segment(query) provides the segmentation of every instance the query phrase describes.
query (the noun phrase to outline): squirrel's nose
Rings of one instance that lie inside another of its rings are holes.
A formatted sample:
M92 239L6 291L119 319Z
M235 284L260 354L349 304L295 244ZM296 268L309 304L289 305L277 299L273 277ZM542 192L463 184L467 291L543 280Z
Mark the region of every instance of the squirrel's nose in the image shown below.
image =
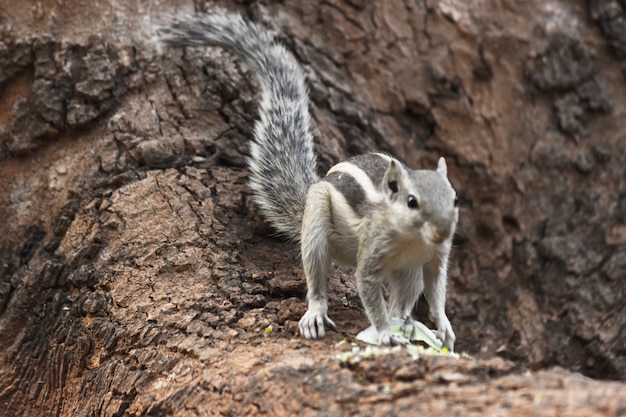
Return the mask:
M449 238L451 234L451 228L449 227L437 227L433 226L431 230L432 230L431 240L436 244L442 244L445 240Z
M438 245L443 243L445 241L445 237L443 237L439 234L434 234L432 238L433 243L438 244Z

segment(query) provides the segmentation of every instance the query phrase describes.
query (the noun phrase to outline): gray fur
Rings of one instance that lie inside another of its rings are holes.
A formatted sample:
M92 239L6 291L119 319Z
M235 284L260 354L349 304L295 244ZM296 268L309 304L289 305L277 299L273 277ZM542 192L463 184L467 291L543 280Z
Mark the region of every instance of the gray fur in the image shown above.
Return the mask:
M347 161L352 163L366 172L374 184L376 185L380 184L389 165L389 161L381 156L381 154L369 153L367 154L359 155L351 158Z
M455 336L445 312L447 264L458 216L455 191L448 180L445 160L441 158L436 170L409 170L395 159L378 154L362 155L336 165L321 182L316 175L316 159L313 148L307 92L303 72L293 57L266 32L236 14L220 12L210 15L179 18L161 32L163 42L170 45L216 45L230 49L240 55L259 77L262 91L259 120L256 125L251 149L249 182L261 211L275 228L294 240L300 239L304 271L307 281L308 309L299 322L300 333L309 340L325 337L325 325L336 327L328 315L328 273L332 261L355 266L358 290L368 318L378 331L380 344L405 344L407 340L390 332L390 316L408 317L423 290L428 301L430 312L438 327L437 334L449 349L453 350ZM384 287L389 291L389 309L384 296Z
M331 184L342 194L343 194L350 206L359 217L364 217L370 209L370 204L362 187L354 177L347 173L338 172L334 172L327 175L323 180Z
M160 30L162 43L174 46L199 46L212 45L227 48L241 56L257 75L261 83L262 99L260 106L260 118L255 125L254 139L251 145L249 163L250 170L249 184L255 195L256 202L267 219L277 230L293 240L299 240L301 229L301 222L307 190L319 180L316 171L316 157L313 151L313 138L310 125L308 93L303 72L294 57L267 32L235 13L220 12L212 15L178 17L171 25Z

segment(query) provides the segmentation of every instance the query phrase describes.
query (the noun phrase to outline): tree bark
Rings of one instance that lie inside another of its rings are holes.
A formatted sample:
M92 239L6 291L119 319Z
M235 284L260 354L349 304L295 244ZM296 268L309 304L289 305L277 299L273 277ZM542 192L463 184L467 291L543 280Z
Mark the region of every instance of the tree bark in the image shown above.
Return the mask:
M333 268L329 314L339 327L320 341L306 341L297 335L297 322L305 310L305 285L297 246L276 238L257 211L246 183L246 155L259 99L254 76L236 56L219 49L161 49L153 41L156 26L167 14L208 11L213 2L102 2L5 0L0 9L0 266L0 414L9 416L272 415L393 415L419 412L429 415L625 415L626 396L626 182L624 64L626 3L610 0L451 1L447 0L218 2L271 30L301 61L310 87L320 174L345 157L374 150L392 153L414 168L434 168L439 155L447 158L449 175L461 199L461 218L451 260L447 310L457 336L456 348L473 358L423 357L416 361L402 349L356 363L336 358L367 324L350 269ZM417 308L418 319L428 321L424 301Z

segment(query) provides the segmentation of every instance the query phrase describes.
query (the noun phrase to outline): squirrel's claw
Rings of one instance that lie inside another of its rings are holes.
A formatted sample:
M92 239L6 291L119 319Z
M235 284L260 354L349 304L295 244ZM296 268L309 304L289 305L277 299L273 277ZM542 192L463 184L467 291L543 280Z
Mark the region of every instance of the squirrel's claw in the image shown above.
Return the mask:
M444 346L451 352L455 351L454 350L454 344L456 338L451 326L450 322L446 319L447 320L441 320L439 327L435 334L442 341Z
M309 309L304 315L299 322L299 332L307 339L322 339L325 335L325 329L324 324L327 324L330 328L336 329L335 323L330 319L326 313Z
M389 329L379 332L379 344L384 345L398 346L399 345L406 345L410 343L410 341L404 337L393 332Z

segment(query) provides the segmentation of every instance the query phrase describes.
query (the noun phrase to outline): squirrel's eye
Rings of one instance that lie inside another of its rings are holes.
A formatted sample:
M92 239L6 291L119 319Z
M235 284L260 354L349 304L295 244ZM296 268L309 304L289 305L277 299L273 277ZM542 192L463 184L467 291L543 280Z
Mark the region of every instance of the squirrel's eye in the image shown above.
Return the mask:
M415 196L411 195L409 195L407 199L407 204L409 208L413 208L414 209L419 208L419 204L417 199Z
M455 197L453 204L454 204L454 207L458 207L459 206L459 202L458 197Z

